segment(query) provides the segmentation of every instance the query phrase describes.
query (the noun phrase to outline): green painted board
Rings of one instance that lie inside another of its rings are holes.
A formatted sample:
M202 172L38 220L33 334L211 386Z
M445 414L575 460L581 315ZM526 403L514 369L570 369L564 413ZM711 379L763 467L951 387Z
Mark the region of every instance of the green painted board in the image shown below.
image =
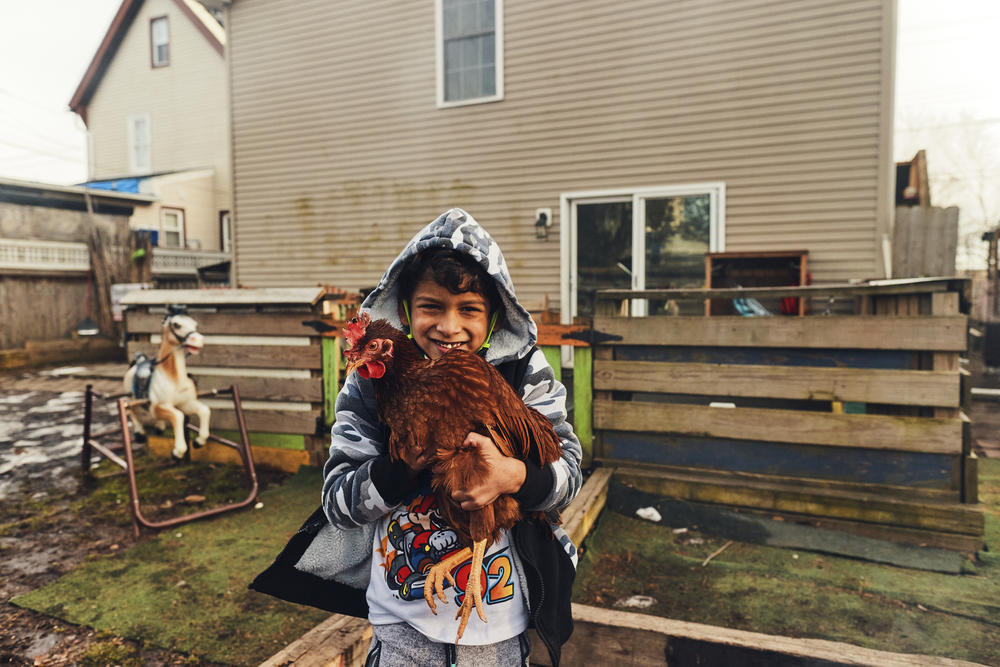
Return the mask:
M294 450L306 450L305 436L298 434L277 433L253 431L247 434L251 444L256 447L267 447ZM212 433L235 442L240 442L240 436L239 431L219 430Z
M555 377L558 381L562 382L561 365L561 350L559 346L542 346L541 348L548 362L554 371Z
M592 347L574 347L574 371L573 375L574 411L574 429L583 449L583 466L589 466L592 460L593 452L592 403L593 395L592 372Z
M335 420L335 404L337 395L339 391L339 381L341 358L340 338L327 337L322 339L323 397L323 408L324 422L328 428Z

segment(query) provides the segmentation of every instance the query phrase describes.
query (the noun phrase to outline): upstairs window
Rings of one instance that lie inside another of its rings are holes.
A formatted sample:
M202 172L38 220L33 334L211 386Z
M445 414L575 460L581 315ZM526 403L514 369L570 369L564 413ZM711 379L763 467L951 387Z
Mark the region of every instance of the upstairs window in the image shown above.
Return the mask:
M151 135L149 114L136 114L128 117L127 129L128 133L129 160L130 174L148 174L151 170Z
M152 67L163 67L169 65L169 31L168 18L165 16L151 19L151 57Z
M503 23L502 0L436 0L437 106L442 107L503 100Z

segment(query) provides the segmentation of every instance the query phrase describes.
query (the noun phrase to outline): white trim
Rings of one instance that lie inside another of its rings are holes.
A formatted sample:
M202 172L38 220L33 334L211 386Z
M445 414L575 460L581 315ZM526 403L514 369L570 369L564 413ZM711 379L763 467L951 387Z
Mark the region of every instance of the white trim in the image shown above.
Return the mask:
M725 183L720 181L662 186L565 192L560 195L560 238L561 286L560 322L569 325L577 314L576 291L577 279L577 244L576 203L595 203L632 202L633 227L632 244L633 259L632 274L632 289L645 289L645 235L634 233L644 219L645 199L706 194L710 197L710 229L709 252L721 252L725 250ZM632 306L634 315L642 315L645 311L645 300L634 300Z
M152 157L151 153L152 149L151 126L150 114L146 113L132 114L127 117L128 155L130 174L142 174L149 173L152 169ZM135 131L135 121L142 118L145 122L147 151L146 149L146 164L141 164L137 163L136 158L136 143L137 137Z
M170 29L168 16L167 15L150 18L150 25L151 64L153 68L169 66L170 62ZM157 39L155 26L159 24L164 26L164 40L158 43ZM167 57L162 61L158 58L157 47L164 44L167 48Z
M495 81L496 95L452 101L444 101L444 66L443 43L443 11L442 0L435 0L435 16L436 104L437 108L447 108L502 101L504 97L504 27L503 0L494 0L495 10L494 32L495 36Z
M186 249L186 228L185 213L184 209L163 206L161 209L159 237L157 246L160 247L182 250ZM178 233L178 245L166 245L166 235L169 233ZM169 216L175 216L177 223L176 228L168 228L166 223Z

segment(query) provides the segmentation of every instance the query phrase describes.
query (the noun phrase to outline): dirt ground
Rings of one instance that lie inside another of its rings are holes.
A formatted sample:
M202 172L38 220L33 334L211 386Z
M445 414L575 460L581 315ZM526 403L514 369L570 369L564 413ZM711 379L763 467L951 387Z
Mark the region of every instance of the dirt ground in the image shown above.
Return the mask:
M95 520L80 509L89 489L81 480L79 454L82 436L83 392L89 382L98 391L113 393L119 391L120 381L109 379L87 379L33 372L0 375L0 664L58 666L66 665L99 666L115 664L125 666L212 665L180 653L150 648L114 636L73 625L11 605L10 599L53 581L89 557L128 548L135 543L125 507L120 508L124 520ZM117 416L107 405L95 414L94 422L97 427L114 425Z

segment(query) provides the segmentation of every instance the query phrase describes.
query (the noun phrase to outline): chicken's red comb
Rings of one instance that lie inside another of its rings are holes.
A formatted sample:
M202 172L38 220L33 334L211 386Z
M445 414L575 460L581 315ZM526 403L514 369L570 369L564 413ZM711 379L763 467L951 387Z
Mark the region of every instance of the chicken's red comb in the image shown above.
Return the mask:
M359 340L363 337L370 322L370 315L366 312L362 312L356 317L351 319L344 327L344 335L351 347L355 346Z

